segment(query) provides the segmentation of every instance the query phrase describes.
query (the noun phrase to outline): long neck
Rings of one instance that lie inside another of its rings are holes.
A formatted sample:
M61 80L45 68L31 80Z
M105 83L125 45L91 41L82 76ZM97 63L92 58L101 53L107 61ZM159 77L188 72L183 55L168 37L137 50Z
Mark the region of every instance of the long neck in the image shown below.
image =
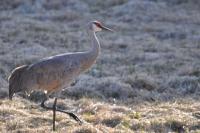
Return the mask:
M100 52L100 44L96 35L95 32L91 31L88 31L88 34L91 40L92 46L92 48L88 51L86 52L82 59L83 59L82 62L82 71L84 71L90 68L95 62Z
M92 57L96 59L100 52L100 48L101 50L100 45L100 44L95 32L91 31L88 32L90 33L88 33L91 40L92 46L92 48L89 52L89 53L91 56Z

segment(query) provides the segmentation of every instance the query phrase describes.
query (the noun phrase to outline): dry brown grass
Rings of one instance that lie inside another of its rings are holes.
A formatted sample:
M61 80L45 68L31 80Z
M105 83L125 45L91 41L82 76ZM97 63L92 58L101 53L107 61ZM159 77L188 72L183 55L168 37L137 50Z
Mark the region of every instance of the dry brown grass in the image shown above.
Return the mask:
M123 132L199 132L199 111L200 103L194 101L190 99L179 100L172 102L160 103L148 104L144 105L142 104L137 106L133 105L123 106L125 105L117 105L100 101L93 100L84 98L77 101L69 100L59 100L67 106L69 101L74 107L70 108L75 108L78 106L76 113L80 116L79 117L85 121L82 125L78 125L75 121L64 114L57 113L56 124L56 132L64 132L83 133L87 132L89 133L108 132L112 133ZM13 101L5 100L7 99L1 101L1 105L0 114L1 112L0 128L2 132L52 132L52 112L43 109L37 105L26 100L16 97Z

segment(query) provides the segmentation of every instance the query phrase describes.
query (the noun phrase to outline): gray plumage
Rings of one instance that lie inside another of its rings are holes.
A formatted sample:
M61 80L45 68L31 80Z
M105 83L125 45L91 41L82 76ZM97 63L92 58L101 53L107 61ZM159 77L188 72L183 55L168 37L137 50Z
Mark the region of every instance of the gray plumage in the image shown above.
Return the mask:
M101 23L97 21L94 21L89 24L89 29L88 33L91 38L92 46L93 46L91 50L84 52L67 53L54 56L47 58L45 58L33 64L29 65L25 65L18 67L12 71L12 72L8 79L9 81L9 96L11 100L12 98L14 93L21 92L29 92L35 90L43 90L47 92L48 95L52 92L58 91L64 88L67 88L80 73L84 72L92 66L96 60L97 56L99 55L100 49L100 45L95 33L95 32L100 31L103 29L107 30L111 30L101 25Z

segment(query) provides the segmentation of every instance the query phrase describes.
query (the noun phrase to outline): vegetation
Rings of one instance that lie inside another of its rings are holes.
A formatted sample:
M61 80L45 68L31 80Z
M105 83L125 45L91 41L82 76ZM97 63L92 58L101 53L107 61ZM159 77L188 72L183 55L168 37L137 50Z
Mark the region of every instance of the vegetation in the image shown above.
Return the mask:
M13 101L7 100L8 92L8 85L7 78L13 69L18 66L25 64L30 64L42 58L66 52L82 51L90 49L90 45L86 31L86 24L90 21L96 19L104 23L116 31L113 33L102 33L98 34L102 47L101 54L98 59L96 64L88 72L83 74L73 83L71 87L63 91L61 97L58 101L58 107L75 112L78 116L86 122L82 125L78 125L75 121L64 114L57 113L56 124L57 132L89 133L108 132L110 133L133 132L139 133L144 132L157 132L155 133L180 132L196 133L200 132L200 59L200 36L199 25L200 23L199 0L107 0L103 1L99 0L22 0L0 0L0 99L0 132L46 132L48 133L52 131L52 112L40 108L39 104L42 100L44 94L40 92L35 92L28 98L23 95L16 95ZM53 98L47 104L52 105Z

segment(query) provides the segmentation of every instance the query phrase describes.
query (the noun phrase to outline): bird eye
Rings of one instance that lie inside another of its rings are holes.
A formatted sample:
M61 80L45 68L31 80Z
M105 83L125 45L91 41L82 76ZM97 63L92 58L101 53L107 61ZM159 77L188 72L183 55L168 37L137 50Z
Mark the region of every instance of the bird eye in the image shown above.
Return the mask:
M94 22L94 23L97 27L101 28L101 23L99 22Z

